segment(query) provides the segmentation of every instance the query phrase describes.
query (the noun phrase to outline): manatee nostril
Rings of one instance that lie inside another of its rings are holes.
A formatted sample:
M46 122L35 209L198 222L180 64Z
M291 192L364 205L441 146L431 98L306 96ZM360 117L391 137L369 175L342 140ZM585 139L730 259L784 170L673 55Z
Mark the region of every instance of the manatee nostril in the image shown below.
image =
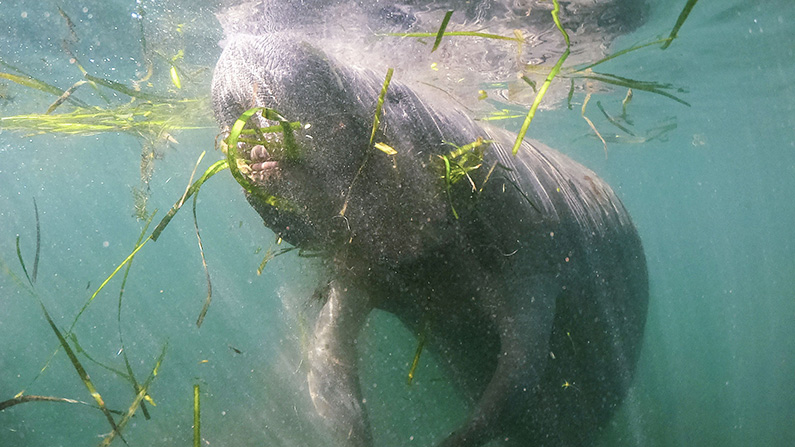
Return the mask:
M257 162L260 161L264 161L270 158L269 154L266 148L262 145L255 145L251 150L251 156L250 154L251 161Z

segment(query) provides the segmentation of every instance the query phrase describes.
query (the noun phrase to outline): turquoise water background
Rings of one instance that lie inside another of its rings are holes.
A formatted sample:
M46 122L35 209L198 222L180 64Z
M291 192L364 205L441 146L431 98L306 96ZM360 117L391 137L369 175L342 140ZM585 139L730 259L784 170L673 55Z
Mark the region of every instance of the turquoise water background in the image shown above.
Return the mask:
M542 111L531 125L530 134L593 169L613 186L631 213L644 243L649 266L651 298L644 348L633 390L609 427L593 439L602 446L787 446L795 444L795 287L795 82L795 4L788 0L756 2L700 0L670 48L641 50L599 68L628 78L671 82L691 107L637 90L629 109L640 131L676 122L665 136L639 144L608 141L608 156L579 112L585 94L576 93L573 107ZM223 171L202 189L196 210L215 295L203 327L194 325L206 294L206 283L190 211L183 208L157 242L150 242L135 258L125 290L120 318L126 351L139 382L149 375L165 343L169 347L149 393L156 403L147 422L138 412L123 433L130 446L192 445L193 385L200 385L203 439L210 445L327 445L308 398L301 352L316 303L305 303L315 287L313 262L290 254L273 259L259 277L255 271L275 239L249 207L231 176ZM41 226L40 264L35 289L57 325L64 331L99 285L132 250L144 224L133 217L133 188L140 184L141 142L127 135L101 134L90 136L26 135L0 129L0 261L21 278L14 240L19 234L22 253L30 271L36 238L33 198L37 201ZM69 33L55 5L68 12L81 39L75 46L81 62L92 74L122 82L135 78L140 50L136 4L132 1L41 2L0 0L0 58L64 89L82 78L60 46ZM378 446L432 445L461 422L467 413L430 354L423 354L414 385L406 386L406 375L416 347L415 337L385 313L375 313L362 337L362 381ZM4 269L0 273L0 402L24 393L93 401L63 351L48 360L59 344L35 300ZM0 411L0 446L59 446L98 445L111 428L100 411L83 405L31 401ZM213 149L217 128L174 133L177 144L167 144L152 176L149 210L159 209L157 222L185 190L200 152L207 151L199 173L222 156ZM174 1L146 3L147 19L185 25L182 36L169 32L152 38L187 42L186 63L211 67L218 56L221 32L212 20L211 9ZM97 361L123 370L117 324L120 279L117 275L95 299L74 328L81 347ZM667 35L685 2L665 0L652 4L647 23L614 43L616 50ZM80 355L108 408L126 411L135 396L131 384ZM0 79L0 117L45 110L53 98ZM606 135L617 132L594 107L597 100L612 114L619 114L626 90L616 89L593 96L587 114ZM158 87L168 88L168 76L160 74ZM206 94L207 83L189 87Z

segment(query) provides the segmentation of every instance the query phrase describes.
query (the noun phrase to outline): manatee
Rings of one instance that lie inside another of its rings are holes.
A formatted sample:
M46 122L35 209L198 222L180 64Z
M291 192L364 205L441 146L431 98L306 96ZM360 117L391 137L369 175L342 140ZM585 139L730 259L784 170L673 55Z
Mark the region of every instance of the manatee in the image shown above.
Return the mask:
M426 348L434 351L453 382L472 405L468 419L452 433L440 435L439 446L479 446L497 440L505 445L588 445L618 407L630 386L641 345L648 301L647 269L641 241L628 213L611 188L592 171L539 142L525 140L514 157L510 151L516 135L476 121L443 94L423 96L416 87L393 79L387 91L374 137L370 135L385 74L341 63L315 44L281 32L252 32L251 25L246 32L229 33L213 76L213 109L222 131L227 133L242 113L253 107L267 107L279 114L256 114L249 122L248 129L281 126L282 132L269 132L236 144L242 173L248 181L247 199L271 230L291 245L322 254L328 279L318 290L323 303L308 348L308 386L314 407L340 446L370 447L374 443L358 376L356 338L373 308L391 312L414 333L426 336ZM380 142L395 150L391 155L373 147ZM284 121L301 123L285 131Z

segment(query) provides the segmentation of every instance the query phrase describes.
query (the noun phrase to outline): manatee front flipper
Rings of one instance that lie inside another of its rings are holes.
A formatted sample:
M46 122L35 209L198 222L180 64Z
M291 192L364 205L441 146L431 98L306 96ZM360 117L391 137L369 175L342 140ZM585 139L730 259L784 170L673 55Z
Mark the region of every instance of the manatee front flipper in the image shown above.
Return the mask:
M518 281L514 278L507 287L492 292L492 299L486 299L482 310L493 319L500 338L500 351L496 369L485 391L478 401L467 422L441 443L439 447L481 446L502 433L506 427L521 423L542 376L549 351L548 347L554 319L556 299L562 288L551 275L534 275L532 281Z
M357 351L355 341L372 307L368 299L356 293L350 293L336 282L332 282L327 289L327 300L317 319L309 354L309 363L310 371L308 377L309 390L314 406L340 444L349 447L369 447L374 445L368 420L362 405L362 397L357 368Z

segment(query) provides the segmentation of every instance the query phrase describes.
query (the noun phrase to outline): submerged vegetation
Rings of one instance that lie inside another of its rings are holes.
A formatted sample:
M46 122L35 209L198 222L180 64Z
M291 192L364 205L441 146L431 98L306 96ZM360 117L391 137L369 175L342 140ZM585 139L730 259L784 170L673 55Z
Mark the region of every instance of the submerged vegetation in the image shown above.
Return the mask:
M19 262L30 284L25 284L0 257L0 269L16 284L18 288L24 291L37 303L59 343L58 347L29 386L33 384L48 367L53 357L57 354L58 350L63 349L78 376L85 387L97 405L92 405L78 400L51 396L25 395L25 389L16 394L13 398L0 402L0 410L26 402L57 402L88 405L99 409L104 415L113 431L106 436L100 445L105 446L110 444L117 435L123 440L121 432L140 404L148 420L149 417L142 400L146 399L153 404L153 400L148 394L148 389L155 377L165 355L166 349L165 345L150 375L143 384L139 384L135 379L127 360L128 375L97 362L78 345L76 334L73 331L78 318L82 314L82 310L77 316L68 331L64 332L57 325L36 290L35 269L33 277L28 275L21 253L18 248ZM82 354L86 358L115 373L133 385L136 395L126 413L107 408L103 398L77 355ZM38 211L36 206L37 235L36 256L34 260L34 265L38 265L40 244L40 227L38 223ZM86 304L85 308L108 281L109 277ZM122 414L122 418L117 423L112 414ZM122 286L119 298L119 306L121 306L121 297L124 290ZM119 336L121 340L121 327L119 319ZM71 345L67 339L73 340ZM127 260L132 260L132 254Z
M553 6L551 14L555 26L563 38L566 46L562 53L551 67L543 65L526 65L519 77L531 87L535 95L532 103L526 113L513 113L506 109L495 110L490 115L480 118L487 121L508 120L524 117L512 149L513 154L516 155L535 115L553 81L560 78L569 79L571 84L568 96L569 110L575 87L575 80L593 81L608 85L627 88L630 98L632 90L649 92L668 98L686 106L691 105L675 94L684 91L668 83L637 80L609 73L597 72L592 68L614 59L645 48L658 46L663 50L667 48L677 36L680 29L698 0L688 0L675 25L667 37L636 45L616 52L596 61L572 66L563 65L571 52L570 39L560 20L560 6L557 0L552 0ZM447 11L436 33L389 33L388 36L415 38L436 37L431 52L436 51L444 38L465 37L497 40L516 41L518 53L521 56L521 46L525 40L521 30L514 30L514 37L474 31L446 31L453 11ZM611 140L627 143L642 142L652 138L639 139L625 127L615 126L626 135L618 135ZM596 135L603 143L607 154L607 143L591 120L585 116L585 109L591 94L588 89L582 108L582 116ZM543 81L540 87L527 75L543 75ZM477 99L484 100L489 96L485 90L479 90ZM655 129L648 129L646 133L654 133ZM623 116L627 116L625 103ZM608 120L611 124L616 125L615 120ZM499 83L490 87L502 87Z
M162 53L174 51L147 45L142 21L140 23L142 53L147 73L129 84L93 75L80 63L73 47L80 39L76 25L59 6L58 11L68 28L68 34L61 46L70 63L79 70L82 78L65 90L38 78L0 58L0 78L27 88L26 99L44 94L54 96L54 100L44 112L0 117L0 131L9 131L28 136L43 135L84 136L102 133L118 133L130 135L139 141L141 146L140 183L133 191L135 217L144 221L149 214L146 207L150 192L149 184L153 174L155 160L162 158L166 147L177 144L176 133L180 131L210 128L214 127L207 96L182 90L183 80L198 85L200 77L209 72L206 66L190 69L183 62L184 51L179 49L174 57L165 57ZM102 102L98 105L79 97L90 87L89 95L98 97ZM168 67L168 77L157 75L159 66ZM139 6L139 17L142 12Z
M105 132L116 132L125 133L154 142L161 140L175 141L168 131L198 129L205 128L209 125L206 100L202 98L176 100L172 102L133 101L113 107L80 107L68 112L56 114L51 113L19 115L0 118L0 128L29 135L55 134L68 135L89 135Z
M141 184L133 190L136 217L147 220L132 252L101 284L85 303L67 328L60 328L61 317L52 316L37 290L41 231L38 206L34 200L36 231L36 247L31 270L26 263L19 235L15 241L19 265L24 275L24 281L0 255L0 271L37 304L57 341L57 346L30 383L12 397L0 402L0 410L31 402L53 402L94 407L102 413L110 426L110 432L104 436L99 446L109 446L117 437L127 444L122 432L140 408L145 419L151 418L146 403L156 405L149 392L166 355L166 343L150 368L150 374L142 381L136 379L122 332L122 302L133 259L150 239L156 239L187 198L196 193L205 180L226 167L225 161L216 162L197 182L190 186L184 195L149 236L146 232L156 212L147 212L146 207L155 160L161 157L166 146L178 143L174 135L179 131L214 127L206 96L195 96L182 90L183 78L191 79L203 70L187 70L176 57L169 62L169 79L181 94L148 92L142 85L154 90L152 82L156 65L146 53L157 54L158 50L146 47L141 26L147 74L130 85L92 75L77 61L72 47L79 38L74 23L62 9L57 10L68 26L69 36L62 42L62 48L84 77L65 90L42 80L0 58L0 78L24 87L27 91L13 96L7 93L9 86L3 83L3 99L19 98L34 99L46 94L55 98L49 107L43 112L0 117L0 131L7 131L29 136L44 135L83 136L101 133L118 133L133 136L141 145ZM99 360L80 345L75 331L77 322L98 295L126 265L118 296L117 324L120 347L117 355L124 360L124 371ZM62 349L94 403L64 397L26 393L49 368L54 358ZM133 398L125 410L108 408L100 384L107 381L95 379L102 374L88 373L95 365L130 384ZM101 100L101 105L79 97L88 88L94 89L88 94ZM208 297L205 309L209 304L211 289L208 272ZM171 89L163 84L162 91Z
M299 159L302 155L291 134L303 124L289 121L274 110L262 107L251 108L241 115L221 144L225 156L211 165L197 180L192 181L204 153L199 158L184 193L147 236L148 231L157 211L148 212L149 185L155 162L169 144L177 144L175 132L214 127L206 96L191 96L186 85L198 71L184 68L184 51L160 51L147 47L143 32L141 38L147 62L147 74L131 85L91 75L77 62L83 78L66 89L59 88L1 60L0 78L26 88L26 94L46 94L55 98L44 112L0 117L0 131L12 131L26 136L47 135L80 136L111 132L130 135L141 143L140 185L133 190L135 216L145 221L142 231L130 254L109 274L83 305L68 328L61 329L38 294L37 286L41 231L38 207L34 201L36 228L36 245L32 268L28 271L19 236L16 241L17 258L25 280L0 257L0 270L38 305L57 342L53 353L27 387L14 396L0 402L0 410L28 402L53 402L88 406L100 410L111 430L99 445L108 446L118 437L124 442L123 431L139 408L146 419L150 417L147 404L156 404L149 392L167 353L166 343L149 367L150 372L143 382L135 378L122 333L122 304L125 287L134 258L150 240L156 241L187 200L193 197L193 222L207 285L207 294L195 325L201 326L211 304L213 287L196 216L197 198L201 187L214 175L228 168L235 179L245 190L277 208L290 211L298 205L264 192L247 177L248 164L238 151L239 143L246 145L266 144L273 159ZM592 81L628 89L619 113L609 114L600 101L595 101L599 112L620 133L604 135L585 114L591 96L588 92L582 104L581 115L604 145L606 156L608 142L641 142L662 138L677 125L671 119L645 131L633 130L634 123L627 110L635 91L644 91L690 105L675 94L681 91L666 83L636 80L593 70L597 65L642 49L660 45L664 49L674 40L697 0L689 0L669 36L619 51L595 62L573 67L564 66L570 51L569 38L558 17L559 7L557 0L551 17L566 43L566 48L552 67L526 66L522 76L536 94L528 110L499 110L482 120L524 119L513 148L515 155L551 83L562 78L570 80L569 109L576 80ZM123 268L124 272L120 285L116 320L124 370L107 365L95 359L78 342L74 326L100 293ZM452 213L458 218L450 192L453 184L468 181L473 191L482 189L496 166L485 166L489 171L479 186L475 184L469 173L483 168L483 157L492 141L479 139L462 146L451 145L450 152L441 156L433 166L446 191ZM64 397L27 394L27 390L49 366L53 358L62 349L94 403ZM130 386L133 396L127 409L110 409L88 371L93 364L109 371ZM403 37L434 37L433 52L443 44L444 39L461 37L515 41L519 47L525 41L520 30L509 36L467 31L447 31L453 11L447 11L436 33L392 34ZM390 67L375 108L369 145L391 157L400 157L400 149L376 140L384 100L393 72ZM193 446L201 445L199 384L193 386ZM154 60L164 67L160 90L172 91L164 94L142 89L156 71ZM426 338L427 328L423 328L408 376L409 385L414 378ZM257 271L259 275L270 260L295 248L268 249ZM105 103L96 106L79 96L86 88L91 88ZM76 39L76 27L63 10L58 9L70 31L70 39ZM251 126L250 119L257 116L276 125L262 127ZM6 85L0 85L0 100L7 101L22 94L8 94ZM545 78L539 87L527 75L541 73ZM121 103L108 100L106 94L126 99ZM338 214L345 216L347 201ZM372 154L370 149L359 172ZM478 95L484 99L488 96L483 90ZM349 187L355 188L356 177Z

